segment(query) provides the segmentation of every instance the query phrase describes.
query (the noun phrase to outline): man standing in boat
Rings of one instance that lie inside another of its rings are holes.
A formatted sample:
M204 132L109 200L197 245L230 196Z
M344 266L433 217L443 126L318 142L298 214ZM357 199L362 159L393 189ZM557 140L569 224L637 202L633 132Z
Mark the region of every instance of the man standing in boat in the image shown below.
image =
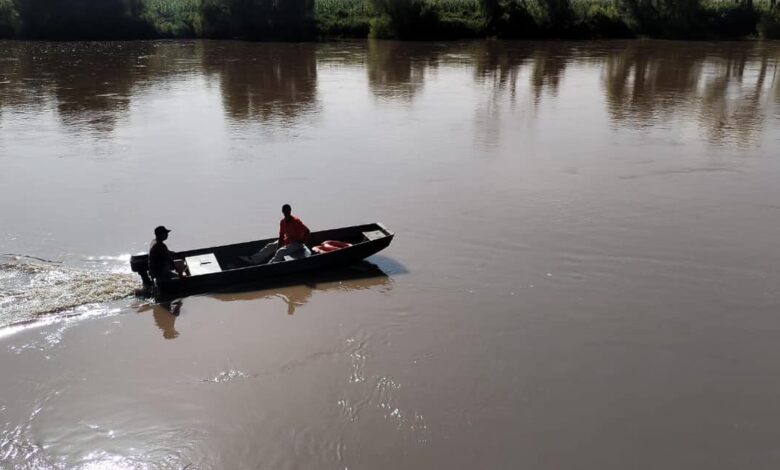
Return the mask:
M260 264L265 262L272 256L270 263L274 263L286 260L284 256L289 256L293 258L302 258L309 257L311 253L305 242L310 232L307 226L297 217L291 214L291 206L285 203L282 207L282 212L284 216L280 223L279 239L266 245L263 249L251 256L240 258L249 264Z
M168 237L169 230L163 226L159 226L154 229L155 237L151 244L149 254L149 270L151 277L159 282L176 278L182 276L182 269L179 267L174 259L174 254L168 248L164 242Z

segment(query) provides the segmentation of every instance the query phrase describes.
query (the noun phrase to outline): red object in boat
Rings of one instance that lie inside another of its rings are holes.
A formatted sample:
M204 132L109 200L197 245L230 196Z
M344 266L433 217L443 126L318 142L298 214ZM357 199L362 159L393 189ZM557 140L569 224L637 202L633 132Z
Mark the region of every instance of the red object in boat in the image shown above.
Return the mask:
M326 253L334 251L352 246L350 243L332 240L328 240L317 246L313 247L313 251L316 253Z

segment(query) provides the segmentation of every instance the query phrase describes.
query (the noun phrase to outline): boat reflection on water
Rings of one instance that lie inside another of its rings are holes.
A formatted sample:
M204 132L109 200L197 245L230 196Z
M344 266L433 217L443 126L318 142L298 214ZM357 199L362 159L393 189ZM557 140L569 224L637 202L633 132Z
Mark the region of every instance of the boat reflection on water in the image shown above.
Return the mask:
M222 301L251 301L263 299L280 298L286 302L288 315L294 315L296 309L306 304L311 298L314 292L337 291L335 290L348 291L370 289L381 289L388 290L392 288L392 279L381 269L367 260L348 267L315 273L293 279L283 280L277 283L249 284L235 287L221 292L208 295L208 297ZM165 339L173 339L179 336L179 332L175 329L175 323L180 313L183 303L182 298L172 301L142 305L137 309L137 313L152 311L155 324L162 332Z
M287 315L293 315L296 308L301 307L309 301L315 291L327 291L338 290L347 291L380 288L391 289L392 284L391 278L381 269L372 263L365 261L348 267L311 274L303 277L297 278L295 283L283 282L269 287L267 283L262 286L262 290L257 290L257 285L253 287L249 285L210 295L210 297L223 301L248 301L269 298L281 298L287 303Z

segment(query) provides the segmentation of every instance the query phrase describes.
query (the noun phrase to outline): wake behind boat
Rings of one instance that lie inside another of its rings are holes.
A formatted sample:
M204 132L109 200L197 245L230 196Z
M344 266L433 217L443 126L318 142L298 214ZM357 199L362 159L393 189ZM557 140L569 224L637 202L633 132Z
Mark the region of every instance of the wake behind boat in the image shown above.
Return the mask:
M130 262L132 271L140 275L147 290L153 290L157 297L168 297L212 291L250 283L261 283L265 281L276 281L280 278L304 274L308 272L344 266L356 263L383 250L391 243L395 234L380 223L374 223L315 232L310 233L305 244L310 248L332 241L341 242L341 247L332 251L322 252L315 251L311 256L297 259L287 259L278 263L254 265L248 264L243 260L256 253L277 238L272 238L235 244L177 252L177 257L184 259L190 275L160 282L155 286L149 275L149 254L132 256Z

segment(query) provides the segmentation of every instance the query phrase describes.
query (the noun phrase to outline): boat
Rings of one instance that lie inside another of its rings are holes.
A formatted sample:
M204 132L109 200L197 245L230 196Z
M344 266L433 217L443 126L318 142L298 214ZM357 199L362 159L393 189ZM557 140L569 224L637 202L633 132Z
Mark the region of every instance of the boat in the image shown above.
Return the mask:
M171 298L226 289L249 284L260 287L264 282L275 283L282 279L289 279L312 272L342 267L357 263L375 254L389 246L395 234L380 222L309 233L306 244L311 249L328 241L346 242L351 245L334 251L319 253L312 252L311 256L297 259L287 258L280 263L251 265L242 259L258 252L269 243L278 240L278 237L228 245L176 252L176 257L184 260L190 275L155 283L150 279L148 271L148 254L131 256L131 270L140 275L144 284L144 292L158 298Z

